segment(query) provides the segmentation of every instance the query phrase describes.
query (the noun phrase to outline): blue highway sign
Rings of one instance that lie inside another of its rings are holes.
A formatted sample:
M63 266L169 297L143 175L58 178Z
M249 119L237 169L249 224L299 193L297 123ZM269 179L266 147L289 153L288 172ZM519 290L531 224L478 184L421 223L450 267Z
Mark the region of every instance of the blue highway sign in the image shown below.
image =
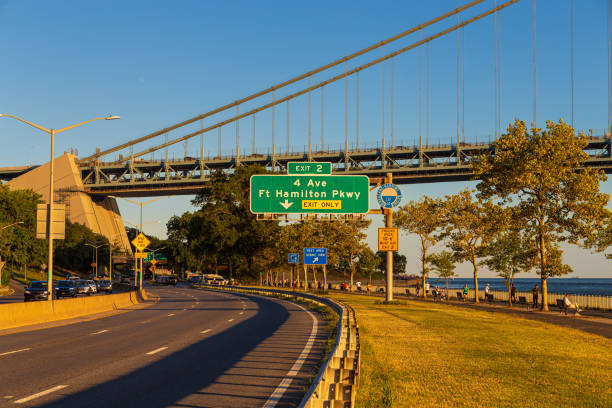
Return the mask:
M304 248L304 264L309 265L327 265L327 248Z
M295 264L299 263L299 254L295 253L290 253L288 256L288 263L291 264Z

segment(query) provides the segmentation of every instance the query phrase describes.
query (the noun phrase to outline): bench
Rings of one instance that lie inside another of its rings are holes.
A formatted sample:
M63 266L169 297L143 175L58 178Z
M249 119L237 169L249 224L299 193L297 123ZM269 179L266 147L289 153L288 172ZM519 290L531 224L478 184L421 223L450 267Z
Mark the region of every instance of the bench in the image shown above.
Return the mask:
M525 296L519 296L519 301L518 303L522 306L526 306L529 310L529 304Z
M568 310L573 310L574 312L574 314L579 315L579 310L575 308L568 308L565 304L564 300L562 299L558 299L556 300L557 306L558 308L559 306L560 312L564 312L567 316L568 312Z
M485 293L485 300L492 303L493 301L494 303L494 298L493 294L489 294Z

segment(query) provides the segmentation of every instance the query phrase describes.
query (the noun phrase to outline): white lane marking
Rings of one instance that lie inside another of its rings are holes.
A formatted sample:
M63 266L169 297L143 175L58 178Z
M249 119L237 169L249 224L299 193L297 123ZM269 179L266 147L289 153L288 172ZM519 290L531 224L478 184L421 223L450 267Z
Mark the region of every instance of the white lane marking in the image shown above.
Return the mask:
M46 395L64 388L68 387L68 385L59 385L57 386L49 389L29 396L18 400L14 401L14 403L19 404L21 404L29 401L42 396Z
M240 315L244 314L244 311L242 311L239 313Z
M176 314L172 313L167 315L169 316L168 317L174 316Z
M106 329L96 332L92 333L89 334L93 335L101 334L107 332L109 331Z
M10 396L5 396L2 398L9 399L13 398L13 396L8 395Z
M205 330L200 332L201 334L205 334L211 331L211 329L207 329Z
M314 342L317 332L317 322L315 316L309 311L303 307L297 304L293 304L302 309L311 317L313 322L311 334L303 350L300 355L284 378L263 406L263 408L272 408L276 406L288 389L291 383L298 373L310 352Z
M150 323L150 320L144 320L146 321L142 321L141 324Z
M235 319L229 319L228 322L231 322Z
M145 354L147 355L152 355L165 350L169 347L162 347L155 350L151 351L147 353Z
M26 349L21 349L8 352L2 353L0 353L0 356L8 355L21 352L30 350L32 348L24 348Z
M186 311L188 309L184 308L183 311Z

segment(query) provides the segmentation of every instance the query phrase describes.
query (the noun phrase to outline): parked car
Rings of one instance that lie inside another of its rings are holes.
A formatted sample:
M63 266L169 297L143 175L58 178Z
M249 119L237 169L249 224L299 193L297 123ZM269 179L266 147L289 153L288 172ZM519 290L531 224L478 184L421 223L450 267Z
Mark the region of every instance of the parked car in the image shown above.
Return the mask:
M178 281L177 277L173 275L169 275L167 278L167 282L166 283L170 285L177 285Z
M91 293L96 294L98 291L98 282L93 280L89 280L87 281L90 286L91 290Z
M112 293L112 282L108 280L103 280L99 282L99 286L98 291L101 292L103 291L108 293Z
M83 279L80 279L75 281L77 294L82 294L91 295L91 287L88 281Z
M204 284L216 285L223 286L228 284L228 281L224 279L221 275L215 274L206 274L204 275L203 276L203 280Z
M77 290L76 281L72 280L61 280L57 282L57 283L54 289L56 298L58 299L62 297L77 297Z
M202 276L198 276L197 275L189 277L188 282L193 284L197 284L202 282Z
M157 276L155 280L158 283L163 284L167 284L168 282L168 277L164 275L159 275L161 276Z
M48 285L47 281L32 281L29 286L26 286L24 290L24 302L31 300L48 300L49 292L47 289Z

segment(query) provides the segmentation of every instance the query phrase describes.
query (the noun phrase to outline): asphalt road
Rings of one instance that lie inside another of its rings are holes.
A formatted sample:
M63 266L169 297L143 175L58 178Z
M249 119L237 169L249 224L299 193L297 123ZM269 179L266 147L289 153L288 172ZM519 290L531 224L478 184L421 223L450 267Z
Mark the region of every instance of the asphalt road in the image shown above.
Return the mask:
M176 287L150 288L150 293L161 296L159 302L149 307L113 316L76 324L0 336L0 406L94 407L291 407L300 402L322 356L326 338L326 325L317 314L285 301L269 298L207 291Z
M9 282L9 288L14 290L14 294L4 296L0 296L0 304L5 303L19 302L23 302L24 292L24 285L21 283L12 279Z

